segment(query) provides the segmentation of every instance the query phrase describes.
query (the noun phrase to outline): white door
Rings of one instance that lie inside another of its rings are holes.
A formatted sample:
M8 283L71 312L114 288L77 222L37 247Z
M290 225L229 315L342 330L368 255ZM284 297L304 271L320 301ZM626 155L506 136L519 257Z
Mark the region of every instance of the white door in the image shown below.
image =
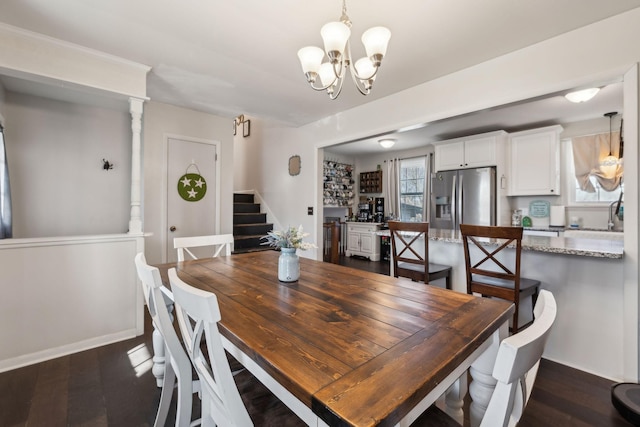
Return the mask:
M216 234L216 145L205 142L172 138L168 138L167 165L167 193L166 256L167 262L175 262L177 258L176 251L173 247L173 238L180 237ZM199 256L197 249L194 253Z

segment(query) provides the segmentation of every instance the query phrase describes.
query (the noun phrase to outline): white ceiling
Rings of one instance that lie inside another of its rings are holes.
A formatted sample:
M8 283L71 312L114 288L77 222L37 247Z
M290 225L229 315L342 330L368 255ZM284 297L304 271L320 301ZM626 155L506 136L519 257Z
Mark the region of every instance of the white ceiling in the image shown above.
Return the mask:
M588 102L577 104L567 101L564 96L567 91L513 104L430 123L422 127L405 131L397 131L389 134L372 136L358 141L351 141L329 147L328 152L348 156L354 156L412 149L434 142L499 130L511 132L559 124L565 124L601 118L608 112L623 113L623 82L613 82L603 87L594 98ZM382 148L379 144L379 139L394 139L397 143L390 149Z
M324 93L310 90L302 73L296 54L298 49L307 45L321 45L320 28L324 23L340 18L341 0L308 1L294 0L245 0L241 1L199 0L1 0L0 21L8 24L95 49L150 66L147 94L151 99L231 118L243 114L294 126L303 125L555 36L640 6L640 0L481 0L348 0L347 9L352 22L352 51L357 58L365 53L358 38L368 27L386 25L392 33L389 49L370 96L364 97L347 81L340 97L332 102ZM522 125L523 115L527 121L545 123L561 113L543 114L551 107L539 103L536 111L526 112L521 108L500 117L490 114L468 116L464 119L426 126L432 134L420 135L421 139L445 135L451 136L472 129L507 128ZM590 114L600 115L613 108L607 105ZM21 85L10 81L7 85L14 88Z

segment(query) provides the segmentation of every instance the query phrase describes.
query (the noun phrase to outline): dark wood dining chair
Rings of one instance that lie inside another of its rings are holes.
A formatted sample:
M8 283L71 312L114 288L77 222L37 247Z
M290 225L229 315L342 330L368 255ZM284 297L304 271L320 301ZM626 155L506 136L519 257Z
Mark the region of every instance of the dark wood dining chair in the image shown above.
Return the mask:
M429 223L423 222L409 222L389 221L388 223L390 234L394 272L394 277L406 277L416 281L420 281L427 283L438 279L445 278L446 289L451 289L451 275L452 267L450 266L432 263L429 262Z
M521 277L521 259L523 227L484 226L461 224L460 229L463 239L467 284L467 290L468 294L477 293L487 297L495 297L511 301L515 304L515 311L513 320L510 330L515 333L531 324L533 320L522 325L519 324L519 318L521 301L527 298L532 298L531 307L535 305L541 282L537 280ZM514 244L515 256L509 256L504 249Z

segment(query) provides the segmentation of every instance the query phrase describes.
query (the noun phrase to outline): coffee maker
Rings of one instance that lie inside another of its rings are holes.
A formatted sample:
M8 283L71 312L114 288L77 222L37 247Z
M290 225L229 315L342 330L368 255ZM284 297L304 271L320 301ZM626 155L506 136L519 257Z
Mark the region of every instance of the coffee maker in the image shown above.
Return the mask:
M374 204L373 221L379 223L383 223L384 221L384 198L380 197L376 197L374 200Z
M358 221L361 222L370 222L373 216L372 208L371 204L367 203L361 203L359 204L358 205Z

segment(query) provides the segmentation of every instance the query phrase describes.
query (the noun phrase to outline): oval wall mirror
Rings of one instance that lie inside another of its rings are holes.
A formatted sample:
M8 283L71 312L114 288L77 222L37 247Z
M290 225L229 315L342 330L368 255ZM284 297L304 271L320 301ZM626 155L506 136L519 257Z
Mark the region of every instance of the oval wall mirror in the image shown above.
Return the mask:
M301 166L301 159L299 155L294 155L289 158L289 166L288 164L289 173L291 176L295 176L300 174Z

